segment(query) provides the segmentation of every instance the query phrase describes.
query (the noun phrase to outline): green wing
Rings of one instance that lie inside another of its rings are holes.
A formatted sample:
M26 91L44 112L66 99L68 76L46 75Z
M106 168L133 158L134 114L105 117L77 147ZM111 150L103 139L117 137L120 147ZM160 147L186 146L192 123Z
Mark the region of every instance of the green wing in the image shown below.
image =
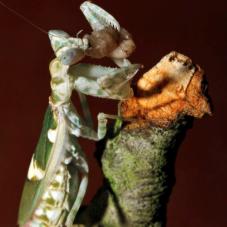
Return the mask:
M26 178L19 209L18 224L20 225L24 225L30 218L37 204L41 191L41 184L42 180L32 181L31 181ZM44 119L43 126L39 140L35 150L34 158L42 169L46 169L47 163L52 149L52 145L49 141L47 137L48 130L51 128L55 128L56 127L56 123L54 119L52 111L50 106L49 105L46 111Z
M44 169L46 168L47 162L49 158L50 152L53 144L48 140L47 135L48 131L50 128L53 129L57 126L53 116L53 114L50 106L49 105L46 111L44 119L43 126L39 140L35 150L34 158L37 160L41 168Z

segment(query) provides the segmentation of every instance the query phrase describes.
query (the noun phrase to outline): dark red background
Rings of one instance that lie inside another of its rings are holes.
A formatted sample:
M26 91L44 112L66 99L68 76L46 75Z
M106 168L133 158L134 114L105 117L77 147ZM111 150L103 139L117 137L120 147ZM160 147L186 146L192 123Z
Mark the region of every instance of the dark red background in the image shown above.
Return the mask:
M192 58L194 62L199 64L206 72L209 83L209 92L214 104L214 115L200 120L196 120L192 129L188 131L187 136L180 149L176 164L176 174L177 180L168 207L168 227L222 227L227 226L227 152L226 125L227 110L226 106L227 82L226 68L227 64L227 7L226 0L209 1L205 0L182 0L162 1L142 0L138 1L126 0L98 0L97 3L110 12L132 33L138 47L132 58L133 62L143 63L146 71L173 49ZM17 211L21 193L29 162L40 132L44 112L48 102L49 88L49 81L48 64L54 56L47 35L43 34L12 14L4 8L0 7L0 67L1 117L0 146L0 193L1 211L0 226L16 226ZM16 10L46 30L57 28L62 29L74 35L81 29L90 32L90 28L78 8L82 1L72 0L39 0L27 1L5 0L10 7ZM90 182L86 202L90 200L102 182L100 170L93 156L94 144L83 140L83 146L87 153L90 164ZM94 116L100 111L110 113L116 113L116 103L111 101L92 98L89 99Z

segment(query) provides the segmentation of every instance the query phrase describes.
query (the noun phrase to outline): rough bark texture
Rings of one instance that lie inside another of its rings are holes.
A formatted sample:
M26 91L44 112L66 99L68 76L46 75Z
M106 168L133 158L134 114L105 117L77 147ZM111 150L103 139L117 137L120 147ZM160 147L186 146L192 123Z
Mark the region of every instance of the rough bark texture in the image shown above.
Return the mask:
M166 56L152 69L147 73L138 81L138 85L140 96L133 98L122 103L121 108L122 115L126 117L132 117L136 119L133 123L127 125L117 134L109 134L106 141L102 141L99 145L97 154L101 159L102 169L105 177L104 184L91 203L88 207L82 210L78 218L77 222L86 226L102 226L107 227L128 226L143 227L141 226L160 227L164 227L166 222L166 207L170 193L174 183L174 163L177 149L183 138L188 127L191 125L193 117L201 117L206 113L210 114L210 108L202 89L203 71L197 66L193 65L190 59L176 52L172 52ZM161 83L164 79L165 83Z
M174 182L174 162L176 154L176 149L181 141L188 124L188 119L181 119L171 127L165 129L158 127L153 127L149 124L138 127L125 127L117 136L112 139L108 139L102 158L102 166L103 172L106 178L105 185L81 217L80 222L88 226L92 226L99 223L99 226L146 226L159 227L164 226L166 218L166 206L170 192Z

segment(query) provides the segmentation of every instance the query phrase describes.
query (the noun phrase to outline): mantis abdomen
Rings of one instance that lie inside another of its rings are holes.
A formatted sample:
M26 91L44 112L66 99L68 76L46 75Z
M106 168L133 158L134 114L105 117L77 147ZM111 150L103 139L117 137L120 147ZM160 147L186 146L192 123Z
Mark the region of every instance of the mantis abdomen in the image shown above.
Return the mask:
M36 227L61 226L64 222L70 208L69 200L70 196L69 192L70 186L70 181L71 175L66 164L62 163L59 167L53 179L43 195L39 204L35 210L31 220L27 226Z

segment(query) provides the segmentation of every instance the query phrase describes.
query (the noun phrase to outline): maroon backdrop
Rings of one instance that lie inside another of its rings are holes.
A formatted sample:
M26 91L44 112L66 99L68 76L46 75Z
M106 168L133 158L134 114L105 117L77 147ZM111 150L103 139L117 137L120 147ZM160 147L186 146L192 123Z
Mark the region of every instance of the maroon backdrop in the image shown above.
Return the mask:
M209 83L209 92L213 100L214 108L214 115L200 120L196 120L192 129L188 131L187 136L179 151L176 163L176 174L177 180L168 207L168 227L221 227L227 226L226 210L227 202L227 151L224 139L225 135L227 110L226 105L227 77L224 73L227 62L227 25L226 0L209 1L205 0L182 0L162 1L142 0L138 1L126 0L99 0L95 1L114 15L133 35L138 48L132 57L132 61L144 64L146 70L152 67L163 56L173 50L178 51L192 58L194 62L199 64L206 72ZM48 102L49 88L49 79L48 65L53 56L47 35L43 34L12 14L4 8L0 7L0 64L1 68L0 85L1 106L0 157L0 191L1 211L0 226L10 227L16 226L16 221L20 197L29 162L40 132L44 112ZM27 1L5 0L9 6L18 11L46 30L57 28L67 31L74 35L81 29L90 32L90 28L78 8L82 1L72 0L63 1L49 0L45 1L39 0ZM81 141L88 157L91 171L89 188L85 202L89 202L92 197L102 182L102 176L99 168L93 156L94 148L94 142ZM116 113L116 103L108 100L89 98L94 117L101 111L109 113Z

